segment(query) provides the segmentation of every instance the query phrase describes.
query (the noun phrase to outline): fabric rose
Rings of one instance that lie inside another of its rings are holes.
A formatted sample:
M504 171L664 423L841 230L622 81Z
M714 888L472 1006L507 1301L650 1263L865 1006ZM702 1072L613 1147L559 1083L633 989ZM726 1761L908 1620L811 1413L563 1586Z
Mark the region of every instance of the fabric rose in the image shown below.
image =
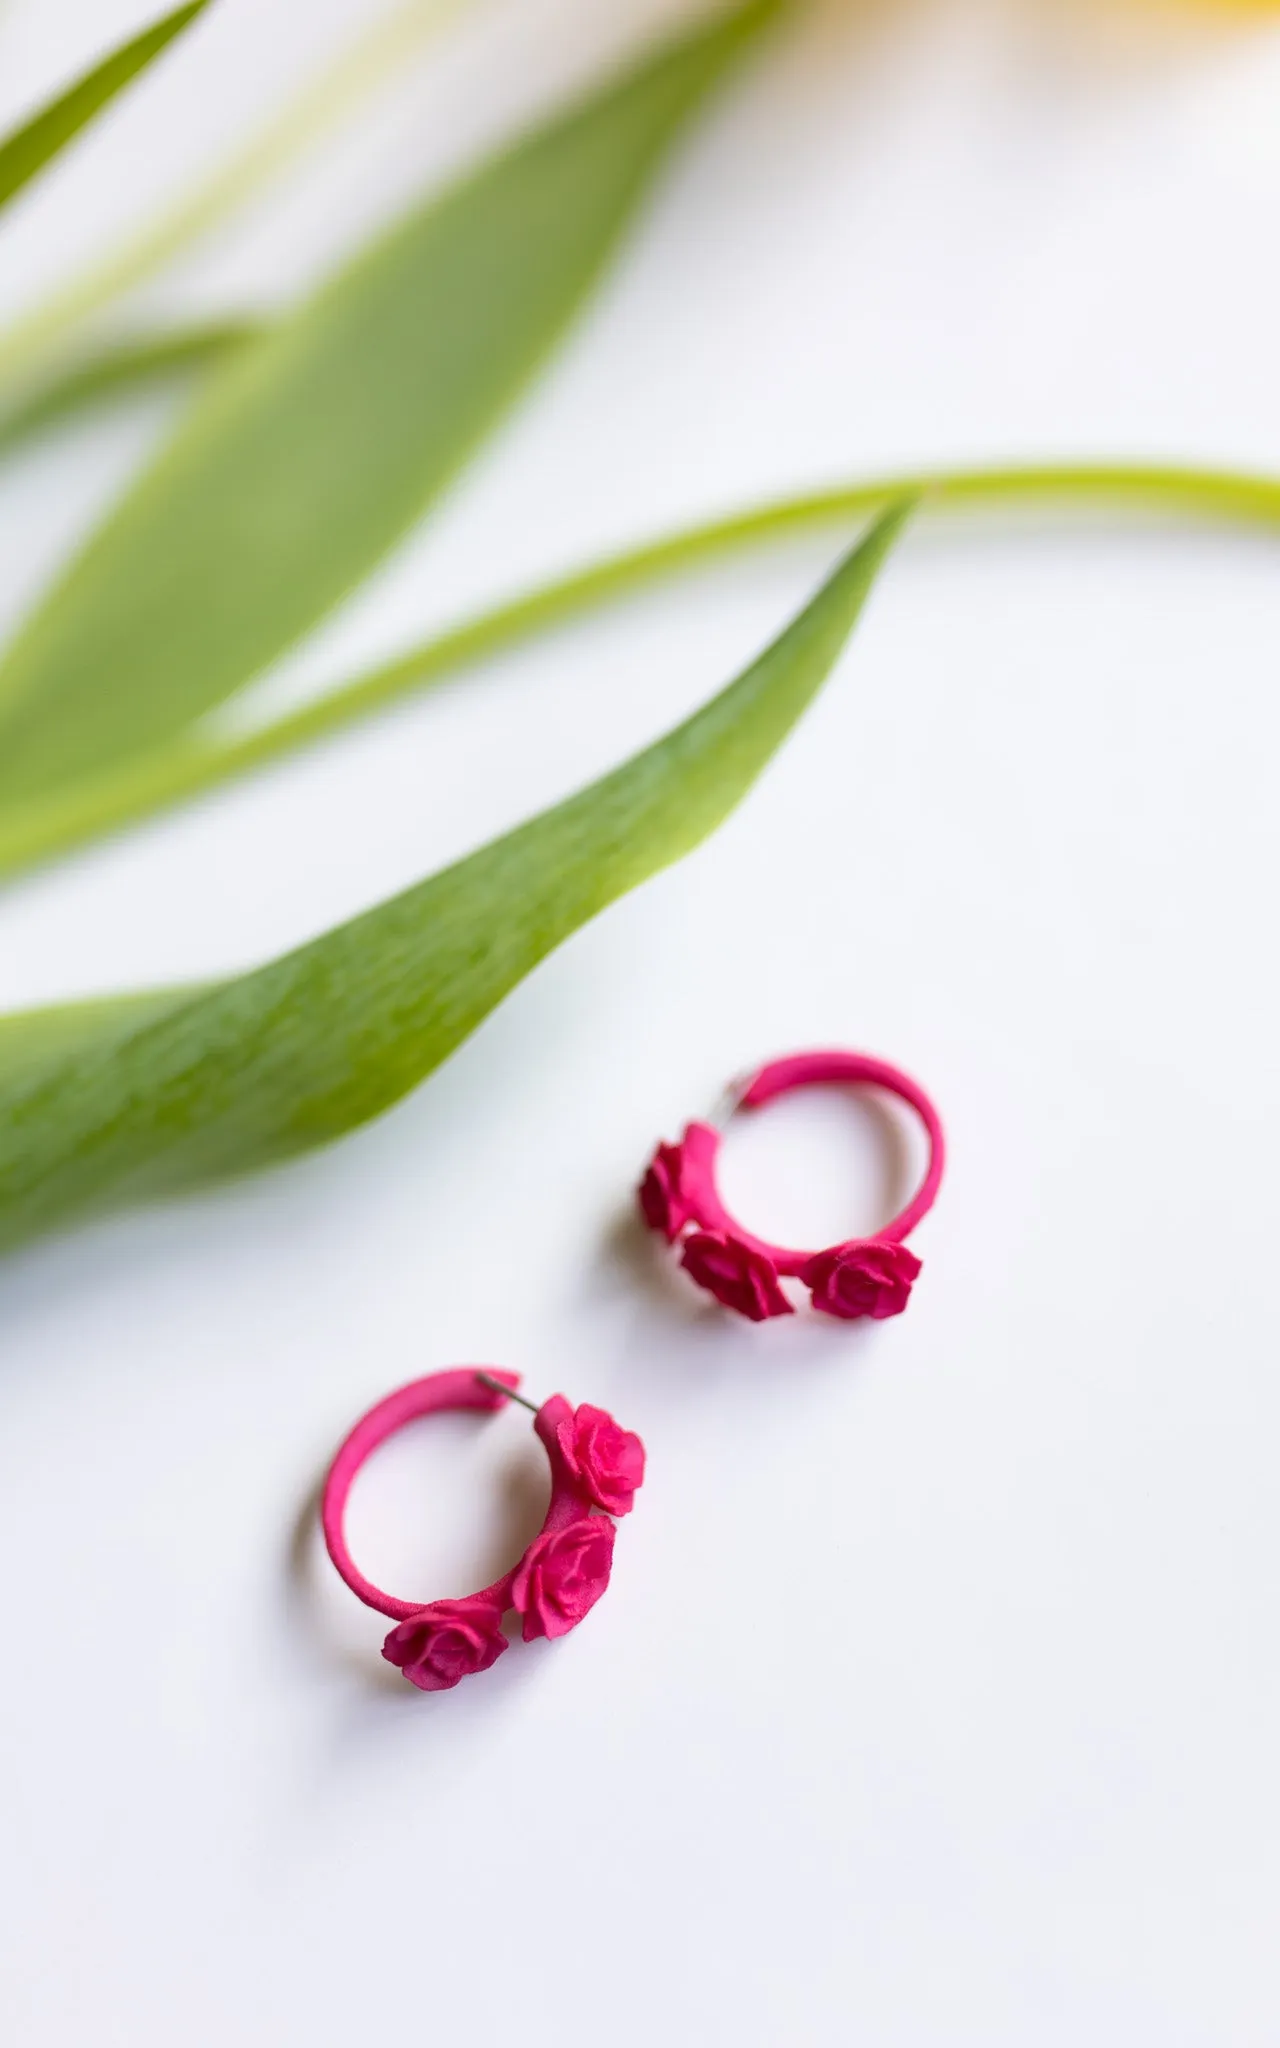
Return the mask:
M783 1291L772 1263L763 1255L732 1236L702 1230L693 1234L684 1243L681 1262L694 1280L727 1307L756 1322L794 1313L793 1306Z
M529 1547L515 1575L511 1597L522 1618L522 1638L527 1642L541 1636L557 1638L571 1631L598 1601L609 1583L616 1530L616 1523L602 1516L584 1514L561 1528L543 1532Z
M584 1403L557 1429L557 1442L563 1462L581 1493L607 1514L621 1516L632 1510L635 1494L644 1479L645 1451L640 1437L622 1429L606 1411Z
M682 1182L683 1146L660 1143L638 1190L638 1198L642 1213L649 1226L673 1242L691 1218L692 1212Z
M488 1602L466 1599L458 1601L441 1600L421 1609L400 1622L386 1637L382 1653L415 1687L428 1692L450 1689L466 1676L488 1669L509 1646L501 1628L502 1610Z
M900 1314L906 1307L914 1281L922 1269L920 1260L903 1244L886 1240L874 1239L846 1244L819 1254L809 1262L801 1277L811 1289L814 1309L846 1320L867 1317L878 1320Z

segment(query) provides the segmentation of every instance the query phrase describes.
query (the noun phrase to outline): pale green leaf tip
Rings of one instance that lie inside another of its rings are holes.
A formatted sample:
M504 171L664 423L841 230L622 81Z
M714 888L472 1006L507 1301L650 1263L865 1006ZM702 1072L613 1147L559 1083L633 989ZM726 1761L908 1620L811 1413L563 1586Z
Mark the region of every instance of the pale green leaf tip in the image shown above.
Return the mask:
M176 34L211 4L211 0L186 0L186 3L154 22L149 29L142 31L143 35L157 36L164 35L166 39Z
M918 505L920 493L911 492L896 497L874 518L844 555L815 599L814 604L821 604L827 596L848 589L853 596L854 609L851 621L875 578L885 558Z

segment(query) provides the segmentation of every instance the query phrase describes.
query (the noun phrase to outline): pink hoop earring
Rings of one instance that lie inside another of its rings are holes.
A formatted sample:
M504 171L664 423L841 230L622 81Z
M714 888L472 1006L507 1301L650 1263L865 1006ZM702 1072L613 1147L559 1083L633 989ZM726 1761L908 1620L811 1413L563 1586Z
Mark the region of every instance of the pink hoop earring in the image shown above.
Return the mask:
M647 1225L681 1247L681 1263L694 1280L724 1305L755 1322L795 1312L780 1284L781 1277L797 1277L809 1288L814 1309L842 1319L886 1318L903 1312L922 1264L903 1242L932 1205L941 1181L946 1154L939 1115L924 1090L901 1070L868 1055L839 1051L820 1051L788 1056L767 1064L730 1091L725 1117L740 1107L757 1107L798 1086L839 1083L876 1086L906 1102L921 1117L931 1153L923 1183L906 1207L874 1236L849 1240L818 1252L794 1250L768 1243L743 1229L726 1210L716 1186L715 1171L722 1133L716 1122L692 1121L677 1145L659 1144L637 1194Z
M463 1368L427 1375L384 1397L356 1423L337 1451L326 1478L321 1503L322 1528L330 1559L347 1585L368 1606L397 1622L384 1641L383 1654L415 1687L428 1692L450 1689L464 1677L490 1668L509 1646L501 1625L505 1612L514 1607L521 1616L523 1640L565 1635L585 1617L609 1584L617 1518L629 1512L644 1475L645 1453L641 1438L620 1428L606 1411L587 1405L573 1409L561 1394L538 1406L518 1393L519 1374ZM375 1449L414 1418L444 1410L498 1411L510 1399L530 1409L551 1467L552 1496L542 1529L515 1566L487 1588L461 1599L418 1603L387 1595L364 1577L350 1556L343 1527L352 1480Z

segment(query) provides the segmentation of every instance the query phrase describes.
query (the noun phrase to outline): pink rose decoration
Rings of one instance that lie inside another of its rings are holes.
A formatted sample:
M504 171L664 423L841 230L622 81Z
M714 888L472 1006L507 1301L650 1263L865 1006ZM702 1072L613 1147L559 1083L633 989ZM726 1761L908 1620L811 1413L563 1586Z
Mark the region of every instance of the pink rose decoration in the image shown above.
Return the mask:
M541 1636L557 1639L576 1627L599 1599L609 1583L616 1530L616 1523L602 1516L585 1515L556 1530L543 1532L528 1549L515 1576L511 1597L523 1620L522 1635L526 1642Z
M681 1262L696 1283L714 1295L722 1304L755 1322L795 1312L783 1290L771 1261L734 1237L702 1230L691 1235L684 1243Z
M607 1412L585 1403L556 1431L561 1458L583 1495L608 1514L621 1516L631 1511L635 1494L644 1479L645 1450L639 1435L623 1430Z
M845 1319L869 1318L880 1320L902 1313L908 1303L913 1283L922 1269L921 1261L902 1243L876 1239L850 1243L821 1253L811 1260L801 1276L811 1289L814 1309Z
M464 1677L490 1668L509 1646L501 1627L501 1610L488 1602L465 1599L457 1601L441 1600L423 1608L401 1621L385 1638L383 1656L399 1668L412 1684L426 1692L450 1689Z
M639 1203L647 1224L673 1242L691 1218L692 1211L682 1185L683 1146L660 1143L638 1190Z

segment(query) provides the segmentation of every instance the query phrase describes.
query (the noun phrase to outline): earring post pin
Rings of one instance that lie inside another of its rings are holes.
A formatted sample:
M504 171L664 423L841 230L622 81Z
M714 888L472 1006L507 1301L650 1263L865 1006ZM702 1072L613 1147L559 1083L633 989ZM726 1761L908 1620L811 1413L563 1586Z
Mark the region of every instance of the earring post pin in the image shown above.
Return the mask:
M723 1130L741 1106L754 1078L754 1070L734 1079L723 1089L715 1104L704 1120L715 1129Z
M480 1383L511 1400L519 1403L536 1415L539 1411L539 1405L485 1371L477 1371L475 1377Z

